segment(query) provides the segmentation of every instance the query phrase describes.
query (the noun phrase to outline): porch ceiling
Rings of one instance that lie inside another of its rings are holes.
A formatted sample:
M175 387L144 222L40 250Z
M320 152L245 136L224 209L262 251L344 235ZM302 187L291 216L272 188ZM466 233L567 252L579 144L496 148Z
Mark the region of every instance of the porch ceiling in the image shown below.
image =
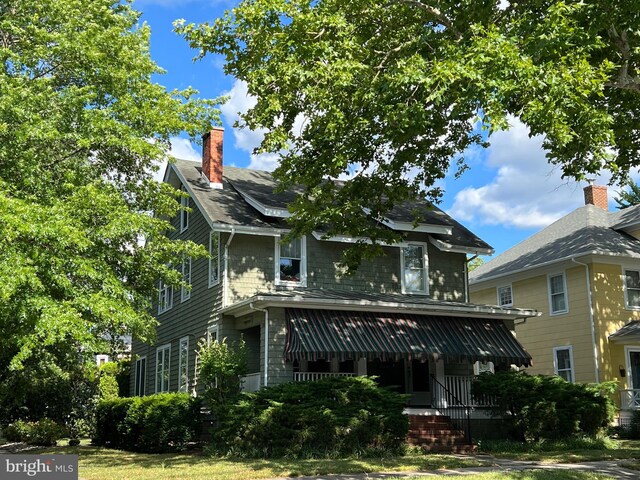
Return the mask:
M361 357L391 359L409 358L413 359L440 358L450 361L462 360L514 364L524 366L532 365L531 357L510 332L502 320L446 316L432 316L398 313L344 311L286 308L287 338L284 357L290 360L303 359Z

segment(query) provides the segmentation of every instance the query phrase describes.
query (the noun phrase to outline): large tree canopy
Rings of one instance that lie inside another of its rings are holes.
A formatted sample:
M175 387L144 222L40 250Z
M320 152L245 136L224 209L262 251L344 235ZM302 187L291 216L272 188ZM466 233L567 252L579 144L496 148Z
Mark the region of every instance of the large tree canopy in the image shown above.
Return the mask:
M169 92L151 79L162 70L149 58L149 27L138 24L138 15L127 2L116 0L0 0L0 339L0 384L13 372L28 365L63 369L83 352L104 348L103 339L131 333L145 339L154 335L155 322L147 310L159 277L176 284L182 279L167 265L184 255L203 251L194 244L168 241L162 234L170 226L166 220L180 209L174 190L151 180L152 172L167 152L170 136L186 131L192 135L206 131L217 118L214 101L195 101L193 91Z
M474 145L486 145L487 134L508 127L509 118L519 118L533 134L544 134L549 161L560 166L565 176L580 179L608 168L620 179L639 161L640 131L638 122L640 83L638 76L640 13L636 2L593 0L574 2L543 0L508 2L497 0L246 0L212 24L188 25L178 21L177 30L204 55L214 53L225 55L227 72L248 83L249 92L257 97L257 105L241 117L241 126L268 129L260 152L284 152L276 174L282 182L306 185L306 194L293 206L296 233L306 233L320 224L331 233L363 235L382 240L393 240L392 231L372 228L371 220L385 215L394 204L424 193L436 200L442 192L433 185L453 168L458 173L465 169L464 151ZM360 172L342 186L323 180L356 171Z

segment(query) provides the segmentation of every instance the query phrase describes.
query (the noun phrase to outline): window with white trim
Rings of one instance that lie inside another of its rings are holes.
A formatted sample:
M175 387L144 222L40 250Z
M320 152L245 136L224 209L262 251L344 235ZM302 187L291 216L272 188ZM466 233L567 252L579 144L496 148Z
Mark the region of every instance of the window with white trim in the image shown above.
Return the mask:
M220 232L211 231L209 241L209 287L219 284L220 280L220 254L219 250L220 242Z
M636 270L624 270L625 278L625 282L624 286L625 290L625 300L627 308L640 308L640 271Z
M572 346L565 346L563 347L554 347L553 350L554 370L555 374L569 382L575 382L575 375L573 365L573 361Z
M158 315L172 308L173 304L173 287L165 283L161 280L159 285L158 308Z
M181 302L184 302L190 299L191 293L191 257L184 257L182 264L182 273L183 281L188 285L181 285Z
M219 341L218 340L218 325L214 325L207 328L207 332L206 337L207 341L207 345L211 345L211 343Z
M282 242L280 237L276 237L276 283L283 285L306 286L306 238L294 239L289 242Z
M563 272L558 274L548 276L549 290L550 314L564 313L568 311L567 304L567 297L565 276Z
M509 306L513 306L513 302L512 287L511 285L502 286L497 288L498 305L505 307Z
M137 396L144 396L146 389L146 356L137 359L136 362L135 372L134 395Z
M169 391L170 365L170 358L171 348L170 343L157 348L156 353L156 374L155 389L156 393L165 392Z
M189 337L184 337L180 339L179 348L179 373L178 371L179 378L179 391L183 392L187 392L189 384L188 379L188 365L189 343Z
M426 245L422 244L410 244L401 248L401 267L402 273L401 277L402 285L402 292L412 294L428 294L428 281L427 268L428 262Z
M189 211L187 210L189 207L189 197L187 196L185 197L181 197L180 223L180 231L181 233L187 230L189 221ZM187 191L184 185L181 188L181 192L186 193Z

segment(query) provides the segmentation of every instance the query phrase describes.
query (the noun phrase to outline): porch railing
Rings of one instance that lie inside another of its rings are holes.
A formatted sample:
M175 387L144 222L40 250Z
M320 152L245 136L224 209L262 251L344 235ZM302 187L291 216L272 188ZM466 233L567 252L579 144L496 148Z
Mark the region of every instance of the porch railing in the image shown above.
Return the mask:
M441 414L449 417L454 427L463 433L468 444L472 444L471 429L471 407L467 405L443 384L437 380L435 376L431 374L430 379L430 389L432 396L432 406Z
M255 373L251 373L246 375L241 378L241 387L242 391L249 392L254 392L260 389L260 372Z
M487 407L495 405L495 402L493 398L488 396L477 397L473 397L471 393L471 386L475 376L465 376L445 375L443 384L454 396L460 400L462 404L473 407Z
M621 396L621 410L635 410L640 409L640 389L630 389L626 390L620 390Z
M350 377L357 375L353 373L342 373L320 372L294 372L294 382L311 381L315 381L326 378L331 377L335 377L339 376Z

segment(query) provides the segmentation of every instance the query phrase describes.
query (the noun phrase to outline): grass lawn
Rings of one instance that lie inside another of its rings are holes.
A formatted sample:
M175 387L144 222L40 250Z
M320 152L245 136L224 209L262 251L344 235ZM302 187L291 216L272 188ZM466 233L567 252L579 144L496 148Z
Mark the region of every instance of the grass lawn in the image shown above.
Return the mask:
M603 475L594 473L575 471L565 471L533 470L534 471L514 472L495 472L472 475L464 475L452 477L450 476L440 476L426 477L430 480L450 480L453 478L456 480L604 480L613 478ZM425 480L425 477L413 477L408 480ZM407 480L406 478L401 480Z

